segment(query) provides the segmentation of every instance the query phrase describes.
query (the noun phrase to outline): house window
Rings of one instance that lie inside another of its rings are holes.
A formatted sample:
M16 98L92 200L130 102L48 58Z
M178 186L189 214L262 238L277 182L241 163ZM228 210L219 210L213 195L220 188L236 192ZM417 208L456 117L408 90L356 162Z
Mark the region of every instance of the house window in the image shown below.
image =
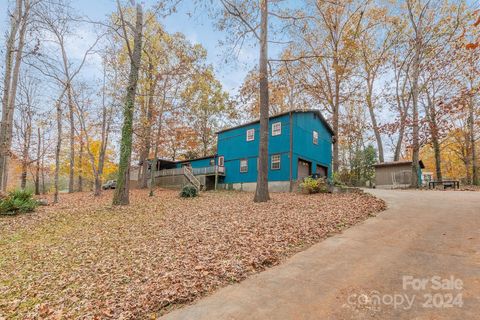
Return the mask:
M248 160L246 159L241 159L240 162L240 172L243 173L248 172Z
M271 158L271 169L274 170L279 170L280 168L280 160L281 158L279 154L275 155L272 155Z
M210 166L214 166L215 165L215 161L212 157L212 159L210 159Z
M224 156L220 156L219 158L218 156L218 166L219 166L223 167L224 165Z
M318 144L318 133L317 131L313 131L313 144Z
M255 129L251 129L247 130L246 136L246 140L249 141L253 141L255 138Z
M282 135L281 134L281 128L282 130L281 122L277 122L272 124L272 136Z

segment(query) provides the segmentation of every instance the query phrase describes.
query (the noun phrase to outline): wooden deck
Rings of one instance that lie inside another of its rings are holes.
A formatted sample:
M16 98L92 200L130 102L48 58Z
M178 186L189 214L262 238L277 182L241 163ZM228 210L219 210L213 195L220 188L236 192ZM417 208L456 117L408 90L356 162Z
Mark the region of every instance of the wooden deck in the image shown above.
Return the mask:
M199 175L212 176L218 175L219 176L224 176L225 174L225 167L221 166L207 166L209 167L194 168L190 168L190 170L195 176ZM173 176L180 175L184 175L185 173L185 168L181 167L183 168L166 169L158 171L155 173L155 177Z

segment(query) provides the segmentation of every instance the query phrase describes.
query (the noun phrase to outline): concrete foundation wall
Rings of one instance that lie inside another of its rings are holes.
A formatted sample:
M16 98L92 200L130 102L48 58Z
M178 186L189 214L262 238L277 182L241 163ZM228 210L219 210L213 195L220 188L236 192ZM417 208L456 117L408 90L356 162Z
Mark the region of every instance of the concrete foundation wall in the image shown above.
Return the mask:
M221 184L217 185L219 189L225 189L230 190L230 189L243 191L254 192L256 189L256 182L248 182L246 183ZM269 191L272 192L289 192L290 186L290 185L289 181L271 181L268 183L269 187Z

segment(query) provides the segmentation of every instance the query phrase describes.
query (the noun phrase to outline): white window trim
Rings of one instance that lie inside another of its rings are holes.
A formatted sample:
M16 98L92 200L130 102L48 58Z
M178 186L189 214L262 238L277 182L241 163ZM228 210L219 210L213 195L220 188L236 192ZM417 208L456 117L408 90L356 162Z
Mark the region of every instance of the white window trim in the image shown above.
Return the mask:
M240 173L247 173L248 171L248 159L240 159ZM242 167L242 161L245 161L246 162L246 166ZM242 168L247 168L244 170L242 170Z
M224 165L224 156L219 156L218 159L218 166L219 166L223 167Z
M276 136L281 135L282 129L282 123L280 122L276 122L272 124L272 136Z
M246 141L254 141L255 139L255 129L250 129L246 131Z
M318 139L319 141L318 132L314 130L312 136L313 144L318 145Z
M271 170L280 170L281 166L281 155L279 154L273 154L275 155L271 155ZM278 163L278 168L274 168L273 165L275 163ZM276 161L274 162L274 158L278 157L278 161Z

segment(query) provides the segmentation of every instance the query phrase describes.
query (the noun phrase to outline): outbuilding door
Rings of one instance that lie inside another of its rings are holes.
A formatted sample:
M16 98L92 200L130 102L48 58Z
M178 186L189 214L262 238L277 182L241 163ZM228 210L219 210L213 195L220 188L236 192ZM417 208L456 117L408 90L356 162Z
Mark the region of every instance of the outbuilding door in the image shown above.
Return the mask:
M301 180L306 177L311 175L311 162L300 159L298 159L298 167L297 176L298 180Z

